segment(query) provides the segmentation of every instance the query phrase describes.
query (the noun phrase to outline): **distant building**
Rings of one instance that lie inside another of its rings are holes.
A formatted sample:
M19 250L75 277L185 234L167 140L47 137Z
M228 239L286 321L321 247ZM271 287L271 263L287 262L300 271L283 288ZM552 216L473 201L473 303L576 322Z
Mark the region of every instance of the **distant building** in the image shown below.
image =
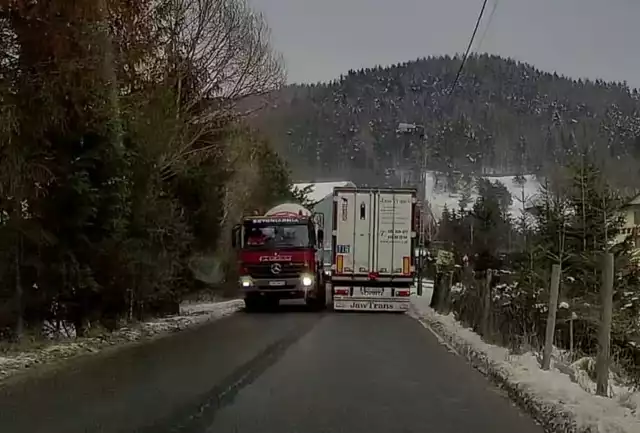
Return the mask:
M621 210L624 216L625 222L620 232L616 238L615 242L618 243L624 242L630 235L633 246L636 249L632 252L632 256L640 258L640 194L635 196L624 205Z

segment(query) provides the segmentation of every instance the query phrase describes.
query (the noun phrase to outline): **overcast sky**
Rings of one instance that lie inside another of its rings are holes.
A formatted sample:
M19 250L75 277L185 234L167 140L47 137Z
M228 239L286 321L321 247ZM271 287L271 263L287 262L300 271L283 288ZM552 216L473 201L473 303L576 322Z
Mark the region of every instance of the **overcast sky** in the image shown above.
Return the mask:
M481 6L482 0L248 0L265 14L272 29L273 46L285 56L289 82L312 82L332 79L352 68L368 67L378 64L385 65L431 55L464 52ZM477 51L495 53L531 63L543 70L552 71L576 77L602 78L619 81L625 80L632 86L640 86L640 0L490 0L474 47ZM496 1L498 6L487 30L485 26Z

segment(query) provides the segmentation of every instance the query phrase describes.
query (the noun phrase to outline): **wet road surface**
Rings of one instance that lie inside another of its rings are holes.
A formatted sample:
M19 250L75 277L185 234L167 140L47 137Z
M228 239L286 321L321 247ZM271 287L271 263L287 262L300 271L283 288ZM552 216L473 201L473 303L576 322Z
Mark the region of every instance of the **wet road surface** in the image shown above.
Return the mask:
M425 432L440 433L541 433L542 429L525 416L462 359L450 353L414 319L404 315L313 313L290 307L277 314L237 314L197 329L108 355L84 361L71 368L0 388L0 433L138 432L143 433L188 432L295 433L393 433Z

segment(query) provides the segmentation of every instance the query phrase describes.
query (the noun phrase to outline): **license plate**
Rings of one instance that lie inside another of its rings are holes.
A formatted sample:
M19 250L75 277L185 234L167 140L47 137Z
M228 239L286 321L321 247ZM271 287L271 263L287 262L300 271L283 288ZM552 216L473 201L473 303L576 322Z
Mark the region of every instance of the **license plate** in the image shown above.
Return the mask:
M285 281L270 281L269 284L271 286L283 286L285 285Z
M363 294L367 295L371 295L378 296L383 295L384 291L384 289L380 288L363 288L362 291Z

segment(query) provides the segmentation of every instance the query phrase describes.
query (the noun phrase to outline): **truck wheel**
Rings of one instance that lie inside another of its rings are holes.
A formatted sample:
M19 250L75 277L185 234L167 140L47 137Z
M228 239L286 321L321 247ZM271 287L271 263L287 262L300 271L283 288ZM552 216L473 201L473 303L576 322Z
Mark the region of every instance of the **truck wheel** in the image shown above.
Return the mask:
M326 308L326 295L325 295L318 293L318 296L315 298L311 298L307 299L306 303L308 307L314 311L320 311Z
M315 298L308 298L306 301L306 305L310 310L314 311L318 310L318 300Z
M317 300L316 300L318 304L317 307L320 311L326 309L327 303L327 298L326 289L327 289L326 285L323 285L319 291L318 295Z

